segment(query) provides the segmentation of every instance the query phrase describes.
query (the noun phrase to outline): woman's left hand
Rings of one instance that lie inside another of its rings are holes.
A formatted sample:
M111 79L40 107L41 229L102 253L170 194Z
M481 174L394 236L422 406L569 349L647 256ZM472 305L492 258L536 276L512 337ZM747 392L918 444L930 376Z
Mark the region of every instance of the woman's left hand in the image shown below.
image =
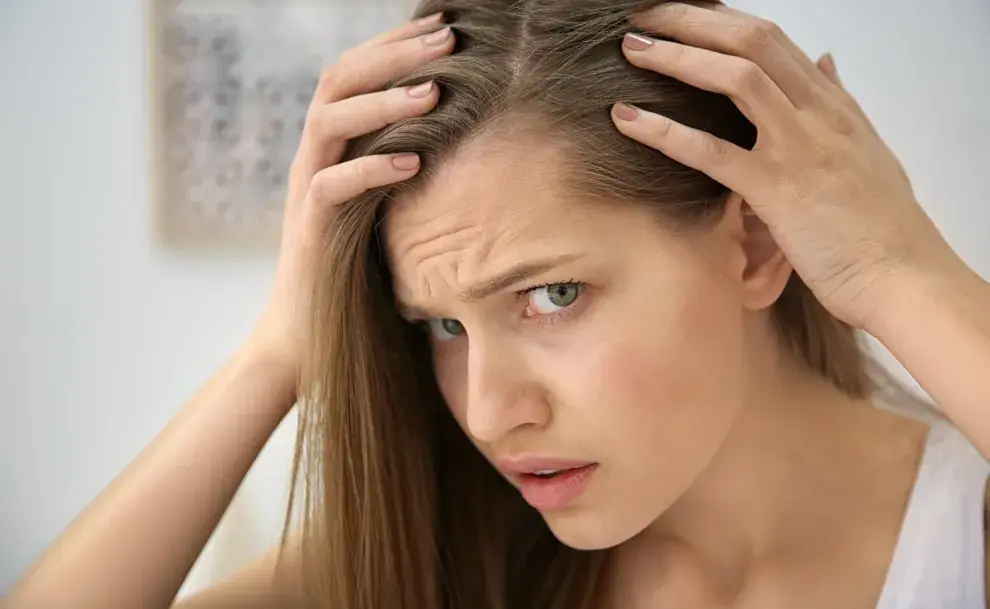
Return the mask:
M661 116L619 103L612 112L619 131L707 175L742 196L768 227L797 272L831 313L855 327L868 329L899 286L916 279L954 273L962 264L918 203L906 173L851 95L843 87L829 55L814 63L773 23L721 5L702 7L670 2L636 16L635 26L677 42L628 35L623 45L625 55L635 66L668 75L696 87L728 96L757 128L759 138L751 151Z

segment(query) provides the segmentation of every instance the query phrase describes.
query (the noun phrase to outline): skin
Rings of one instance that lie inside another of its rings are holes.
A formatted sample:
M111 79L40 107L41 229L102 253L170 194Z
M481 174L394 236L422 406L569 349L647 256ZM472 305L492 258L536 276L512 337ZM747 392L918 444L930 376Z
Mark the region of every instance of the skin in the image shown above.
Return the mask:
M346 140L407 117L420 116L435 107L440 92L433 85L420 92L407 87L378 91L391 81L453 50L454 37L436 15L393 29L347 52L338 64L326 68L310 106L300 145L290 171L280 252L272 293L261 318L246 340L159 435L47 549L0 602L4 609L142 607L169 607L257 455L294 404L301 362L302 333L322 243L337 206L365 190L405 180L419 172L417 155L370 156L340 164ZM279 548L275 548L231 579L179 602L184 609L239 609L300 606L299 559L295 540L291 538L277 570Z
M703 9L680 3L668 3L637 16L637 26L673 41L627 36L622 49L631 63L728 96L757 125L760 136L752 152L657 115L619 104L612 110L617 128L623 133L711 176L744 198L764 222L791 263L827 309L841 319L870 333L889 349L985 456L990 455L990 417L986 414L990 379L983 371L990 369L990 319L984 314L990 303L990 286L951 249L919 204L905 171L852 96L844 89L831 56L812 62L776 24L724 6Z
M667 262L695 260L694 265L632 287L660 297L664 314L643 317L656 330L692 312L656 288L666 282L719 294L719 321L739 331L717 349L754 349L765 338L758 322L783 268L766 249L767 234L832 313L872 333L895 355L985 456L990 454L990 417L987 413L990 360L990 287L953 254L921 209L900 166L842 85L828 56L813 63L773 24L725 7L702 9L674 3L642 15L641 29L672 40L624 51L631 62L728 95L758 124L760 141L754 151L741 151L656 115L615 107L616 126L622 133L707 173L738 194L725 223L706 236L677 241L658 231L635 241ZM410 178L419 166L380 156L339 164L346 139L398 120L428 112L438 100L435 86L418 98L405 90L379 91L388 81L453 50L454 35L428 36L442 27L437 15L385 33L345 54L320 80L290 177L279 262L269 306L244 344L146 450L89 506L3 599L4 607L168 607L263 443L292 406L301 357L300 338L322 241L339 204L367 189ZM637 522L589 532L574 524L581 518L605 522L610 516L604 504L552 525L576 544L595 545L633 535L623 546L613 606L804 607L817 598L825 606L872 606L879 587L916 463L921 431L897 418L875 417L795 374L768 350L746 372L771 372L765 380L803 391L791 401L755 381L735 403L713 411L725 428L695 429L705 446L688 447L682 469L655 465L665 484L654 489L655 506L634 505ZM591 421L622 425L594 415L591 404L563 385L518 393L519 420L494 412L476 396L499 396L500 388L475 382L475 392L451 389L465 413L480 403L486 416L462 417L465 428L498 440L514 430L513 421L537 419L524 439L549 442L536 448L614 454L614 444L584 442ZM185 609L298 606L298 559L292 539L276 571L277 548L231 579L177 604ZM461 317L484 341L481 354L511 348L539 358L536 328L513 323L506 300L501 307L437 312ZM616 389L631 398L614 406L691 420L674 409L689 396L666 396L642 383ZM482 364L521 387L538 387L517 362L466 357L468 386ZM606 332L614 359L604 362L617 374L643 375L644 362L615 348L618 334ZM632 480L647 466L620 458L608 478ZM551 190L530 184L548 210L561 209ZM742 201L758 215L767 231L756 236ZM477 273L478 254L450 267ZM577 331L577 315L563 323L538 329ZM563 425L580 434L581 446L555 431ZM464 276L447 272L431 284L441 287ZM211 464L211 468L187 468L190 453ZM814 482L832 496L798 494ZM613 293L610 307L635 306ZM739 271L744 260L765 283ZM637 396L668 398L654 404L630 399ZM802 427L813 421L820 425L815 436ZM410 286L422 290L413 270ZM538 361L550 365L558 351Z
M850 94L844 89L831 56L813 62L773 23L724 6L703 9L672 2L637 16L637 26L672 41L628 35L622 49L633 65L667 74L699 87L728 95L759 129L758 142L751 152L658 115L620 104L612 112L618 129L627 135L705 173L740 195L763 221L790 262L831 313L873 335L890 350L982 452L990 455L990 418L986 415L990 386L984 371L990 368L990 323L984 313L990 303L990 287L953 252L918 203L904 170ZM833 580L850 582L848 606L873 606L876 597L869 595L870 570L858 577ZM770 606L786 597L787 585L777 585L777 590L751 606ZM698 595L689 589L674 602L696 602ZM728 603L745 604L754 596L741 594ZM788 599L807 607L809 597Z
M528 141L523 144L538 160L507 147L479 145L452 162L422 194L393 206L385 230L400 300L421 319L455 318L467 331L454 336L433 322L435 365L442 394L461 426L489 459L527 453L601 464L592 487L575 508L547 516L558 535L576 548L601 548L628 539L680 495L723 439L744 398L750 373L740 364L751 344L747 334L759 335L763 320L743 315L744 287L721 276L744 263L727 241L711 237L708 251L722 250L712 264L659 230L644 211L570 202L540 168L560 164L555 152ZM575 258L514 283L481 300L463 303L458 295L515 266L563 255ZM547 300L547 287L521 297L517 291L570 280L584 284L572 306L559 307ZM511 175L513 189L499 188ZM704 382L716 375L725 382Z
M776 297L784 271L770 263L761 229L747 230L744 207L756 213L770 238L831 313L879 338L985 452L990 442L984 401L990 389L977 370L990 366L990 325L979 312L990 300L987 286L953 253L917 202L902 167L842 85L830 56L814 64L773 24L727 7L703 8L671 2L637 17L637 26L673 40L628 36L623 50L632 63L729 96L760 130L751 152L656 115L618 103L613 114L619 131L711 176L738 194L722 223L708 238L681 243L708 264L690 265L668 238L646 235L629 210L606 215L557 200L532 172L490 152L453 163L420 200L397 210L390 219L390 239L400 298L423 314L458 319L456 338L442 330L435 356L441 388L457 420L489 460L506 451L566 451L558 456L604 463L575 508L544 516L560 539L577 547L600 547L635 539L622 548L614 601L620 606L791 606L815 598L825 606L873 606L880 593L922 447L924 427L847 401L790 369L779 357L747 358L745 370L731 358L775 352L758 313ZM536 330L528 324L534 297L463 303L457 294L560 240L562 249L587 251L562 274L535 279L556 282L592 277L565 320ZM507 171L528 191L515 202L481 177ZM697 363L707 357L727 394L706 387ZM716 335L707 335L690 312L707 309ZM939 358L956 360L966 374L945 374ZM690 328L693 343L671 328ZM734 291L712 279L726 276ZM644 315L642 302L659 303ZM556 221L565 216L583 230ZM931 339L944 349L933 356ZM844 581L843 591L827 582Z
M410 320L424 322L433 339L435 367L441 391L460 426L490 461L521 453L599 463L588 489L567 508L542 512L557 538L580 550L621 546L617 606L636 607L690 601L712 606L747 598L755 607L802 601L811 589L823 603L865 607L879 595L925 435L925 426L853 401L797 365L776 343L768 311L792 271L767 229L735 196L717 225L677 234L660 227L648 209L574 201L562 185L567 176L544 169L563 165L559 151L542 143L490 135L453 158L421 193L395 202L386 220L385 233L399 299ZM567 259L476 300L463 297L513 268L562 255ZM545 284L583 284L565 307L552 302ZM849 584L844 591L829 590L836 577ZM511 175L513 189L501 187Z

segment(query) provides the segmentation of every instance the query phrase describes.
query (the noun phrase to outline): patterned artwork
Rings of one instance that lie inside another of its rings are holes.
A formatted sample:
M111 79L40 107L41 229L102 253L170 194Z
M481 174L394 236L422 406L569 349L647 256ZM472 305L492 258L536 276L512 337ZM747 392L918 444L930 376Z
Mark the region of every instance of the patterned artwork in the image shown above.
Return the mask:
M322 68L336 61L341 52L401 22L409 13L409 3L396 0L155 0L155 108L159 213L157 214L166 242L217 245L268 245L277 243L288 168L294 154L309 103Z

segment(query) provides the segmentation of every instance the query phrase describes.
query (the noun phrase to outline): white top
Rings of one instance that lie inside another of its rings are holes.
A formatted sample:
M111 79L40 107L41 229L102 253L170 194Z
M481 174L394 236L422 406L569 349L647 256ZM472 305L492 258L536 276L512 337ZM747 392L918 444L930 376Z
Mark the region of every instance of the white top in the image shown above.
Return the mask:
M990 470L990 466L961 433L946 421L938 421L932 424L893 558L877 609L985 609L985 487Z

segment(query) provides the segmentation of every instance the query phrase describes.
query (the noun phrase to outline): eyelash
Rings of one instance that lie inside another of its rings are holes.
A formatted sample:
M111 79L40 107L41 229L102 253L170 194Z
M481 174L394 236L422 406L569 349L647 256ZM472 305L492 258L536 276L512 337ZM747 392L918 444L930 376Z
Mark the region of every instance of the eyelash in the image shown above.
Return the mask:
M540 327L551 326L574 314L577 303L577 299L581 298L586 287L584 283L574 279L566 281L553 281L544 283L517 291L516 295L521 298L525 298L535 291L561 285L573 285L578 287L579 294L575 302L554 313L538 315L536 324Z
M520 290L516 291L516 295L522 297L541 289L562 285L576 285L583 288L584 284L574 279L566 281L555 281L547 282Z
M530 294L539 290L562 285L575 285L579 290L579 299L586 288L586 284L574 279L566 281L556 281L546 282L516 291L515 293L518 298L523 299L529 296ZM536 324L540 327L551 326L568 317L575 313L576 300L575 302L554 313L538 315ZM413 323L428 335L431 335L429 320L418 320Z

